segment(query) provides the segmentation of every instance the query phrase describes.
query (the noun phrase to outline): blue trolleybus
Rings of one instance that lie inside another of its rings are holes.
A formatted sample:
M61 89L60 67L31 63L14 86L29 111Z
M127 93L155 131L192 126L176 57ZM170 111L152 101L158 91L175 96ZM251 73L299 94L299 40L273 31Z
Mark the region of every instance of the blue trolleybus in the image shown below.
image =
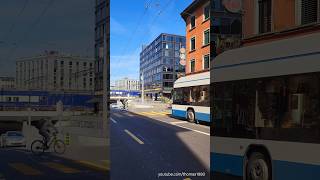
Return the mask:
M175 81L174 86L173 93L172 116L181 118L186 119L191 122L200 122L198 121L210 122L210 98L209 94L210 88L210 71L202 73L195 74L182 77Z
M320 33L316 33L283 40L279 40L258 45L254 45L226 51L215 58L213 62L213 68L211 76L212 96L213 105L212 109L213 121L211 128L211 169L214 179L228 179L227 176L237 179L256 180L313 180L320 179Z

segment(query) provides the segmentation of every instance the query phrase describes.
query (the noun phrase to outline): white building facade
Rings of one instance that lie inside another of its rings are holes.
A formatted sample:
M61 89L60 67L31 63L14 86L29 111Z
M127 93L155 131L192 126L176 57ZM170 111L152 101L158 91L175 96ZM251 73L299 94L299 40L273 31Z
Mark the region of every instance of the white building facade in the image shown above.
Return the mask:
M123 78L125 79L122 79L115 81L115 85L114 89L117 90L123 90L132 91L136 91L140 90L140 82L137 80L127 78Z
M39 56L33 57L22 58L16 61L16 88L20 90L36 90L59 91L92 91L94 88L94 59L90 58L68 55L60 54L56 52L51 51Z
M10 89L14 89L15 87L15 78L13 77L0 77L0 89L5 90Z

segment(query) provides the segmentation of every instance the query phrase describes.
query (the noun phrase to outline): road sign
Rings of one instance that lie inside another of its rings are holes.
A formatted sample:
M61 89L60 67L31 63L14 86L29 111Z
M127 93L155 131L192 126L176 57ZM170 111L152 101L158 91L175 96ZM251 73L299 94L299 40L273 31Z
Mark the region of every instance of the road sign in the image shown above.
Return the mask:
M222 2L225 8L230 12L235 13L239 13L241 11L242 7L242 0L223 0Z
M180 54L180 58L182 59L186 59L186 55L184 54Z
M185 48L180 48L180 52L181 54L185 54L186 50Z
M186 60L185 59L181 59L180 62L181 65L184 66L186 65Z

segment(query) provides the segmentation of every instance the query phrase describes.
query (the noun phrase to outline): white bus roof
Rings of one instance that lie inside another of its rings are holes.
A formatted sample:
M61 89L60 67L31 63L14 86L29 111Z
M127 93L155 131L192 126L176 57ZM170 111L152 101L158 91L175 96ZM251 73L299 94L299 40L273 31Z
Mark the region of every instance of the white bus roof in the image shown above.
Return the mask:
M213 77L210 82L217 82L247 79L266 77L313 72L320 71L320 33L315 33L313 34L305 35L297 37L286 39L255 45L239 48L227 51L217 56L213 61L213 70L211 76Z
M180 78L176 80L174 84L174 88L189 87L193 86L208 85L210 84L210 71L206 72L190 75L185 76Z

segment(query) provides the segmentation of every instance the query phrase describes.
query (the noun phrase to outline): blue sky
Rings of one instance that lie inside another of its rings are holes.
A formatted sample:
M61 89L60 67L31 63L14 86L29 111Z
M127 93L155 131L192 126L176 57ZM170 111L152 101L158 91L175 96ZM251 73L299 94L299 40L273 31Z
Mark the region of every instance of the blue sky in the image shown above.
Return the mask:
M94 28L95 18L94 14L95 2L94 0L1 0L0 5L0 76L15 76L15 62L17 58L42 54L46 50L56 50L65 53L84 56L94 57Z
M111 0L110 25L110 44L111 56L110 54L111 62L111 83L120 78L127 77L137 79L139 78L139 54L141 50L142 44L148 44L158 36L161 32L185 35L185 23L179 14L193 1L191 0L129 0L125 1Z

